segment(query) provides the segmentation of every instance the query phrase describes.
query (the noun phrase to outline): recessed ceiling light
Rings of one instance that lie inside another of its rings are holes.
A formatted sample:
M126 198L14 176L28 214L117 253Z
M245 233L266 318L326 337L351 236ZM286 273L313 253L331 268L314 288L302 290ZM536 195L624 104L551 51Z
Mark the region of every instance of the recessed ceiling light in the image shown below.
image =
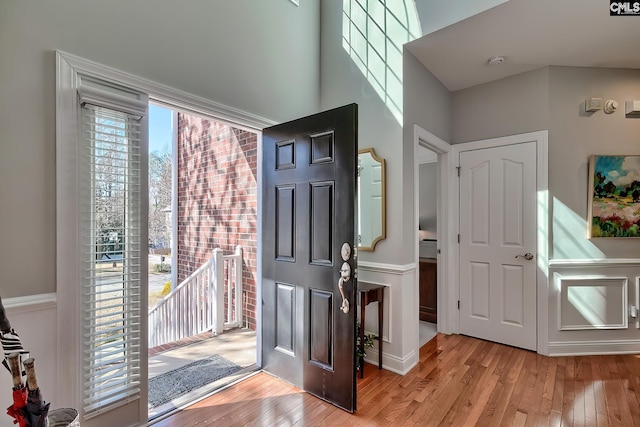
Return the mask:
M503 63L506 61L505 57L501 56L493 56L488 59L488 64L491 65L498 65Z

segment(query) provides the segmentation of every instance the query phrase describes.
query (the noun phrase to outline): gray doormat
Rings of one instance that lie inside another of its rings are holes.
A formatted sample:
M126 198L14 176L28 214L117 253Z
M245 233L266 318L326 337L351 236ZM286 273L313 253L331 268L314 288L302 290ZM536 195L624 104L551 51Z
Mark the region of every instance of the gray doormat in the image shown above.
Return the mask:
M149 407L154 408L170 401L195 389L206 385L226 376L234 373L243 368L218 355L214 355L204 359L193 362L180 368L161 374L149 380Z

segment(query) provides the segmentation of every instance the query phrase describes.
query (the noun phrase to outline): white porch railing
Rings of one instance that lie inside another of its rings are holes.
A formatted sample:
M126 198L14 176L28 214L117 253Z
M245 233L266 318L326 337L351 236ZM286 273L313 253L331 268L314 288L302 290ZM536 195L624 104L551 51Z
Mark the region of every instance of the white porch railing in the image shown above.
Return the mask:
M149 311L149 348L175 341L205 332L211 331L215 334L220 334L225 329L242 326L242 246L237 246L234 254L225 256L221 249L215 249L211 258L202 265L168 295Z

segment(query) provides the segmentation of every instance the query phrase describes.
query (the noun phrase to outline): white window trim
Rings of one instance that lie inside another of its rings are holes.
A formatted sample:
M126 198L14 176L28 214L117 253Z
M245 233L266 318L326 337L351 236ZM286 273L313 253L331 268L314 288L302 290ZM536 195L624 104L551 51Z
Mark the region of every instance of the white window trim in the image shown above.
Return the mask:
M227 106L127 73L60 51L56 51L56 162L57 198L56 211L56 253L57 271L56 276L58 308L57 313L57 353L58 367L56 375L58 385L57 400L60 406L81 408L82 395L81 320L81 300L78 294L80 284L79 269L68 260L78 260L79 200L78 196L77 149L79 142L79 107L77 93L81 77L91 77L128 87L147 94L151 101L192 114L215 119L237 127L258 133L259 148L261 144L261 130L277 122ZM139 420L147 421L147 410L146 405L140 405ZM142 338L145 345L148 339L145 321ZM140 389L146 400L147 388L146 382ZM142 373L145 380L148 376L146 362ZM261 174L261 152L259 156L258 174ZM258 210L261 205L261 192L259 187ZM258 347L262 338L258 332ZM258 265L258 275L262 273ZM261 312L258 306L258 319ZM257 252L262 253L260 245Z

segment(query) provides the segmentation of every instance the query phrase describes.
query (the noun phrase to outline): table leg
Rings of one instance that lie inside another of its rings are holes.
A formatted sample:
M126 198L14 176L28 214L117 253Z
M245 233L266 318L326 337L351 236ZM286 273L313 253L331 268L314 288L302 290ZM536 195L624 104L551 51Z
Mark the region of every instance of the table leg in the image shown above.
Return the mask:
M383 317L384 290L384 287L379 291L380 293L378 300L378 339L379 345L378 349L379 359L379 370L382 370L383 341L382 337Z

